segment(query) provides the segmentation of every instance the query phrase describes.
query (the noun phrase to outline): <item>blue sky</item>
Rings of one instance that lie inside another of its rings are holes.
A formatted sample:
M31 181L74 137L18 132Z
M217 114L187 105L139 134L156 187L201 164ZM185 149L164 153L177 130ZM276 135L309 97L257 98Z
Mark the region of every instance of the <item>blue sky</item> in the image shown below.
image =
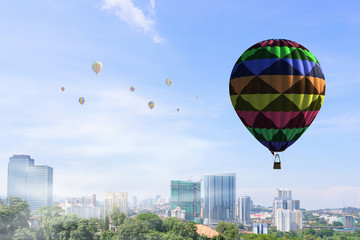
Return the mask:
M107 191L125 191L140 198L153 197L158 193L167 198L170 194L170 180L199 180L202 175L211 173L232 172L237 173L237 195L250 195L255 203L270 206L277 187L292 188L294 198L301 200L302 207L309 209L350 206L360 207L359 162L358 152L360 125L360 109L357 98L360 91L360 52L358 45L360 34L360 4L356 1L337 2L290 1L198 1L80 0L46 1L35 0L31 1L7 1L2 4L0 19L0 108L1 112L0 125L0 195L6 195L7 165L9 157L15 154L29 154L37 164L45 164L54 167L54 195L61 196L83 195L96 193L101 200ZM268 38L286 38L304 45L315 55L321 64L326 80L326 95L322 109L307 132L282 155L283 169L277 172L272 169L272 156L246 129L237 116L231 104L228 89L230 73L238 57L251 45ZM92 62L97 60L103 62L103 69L97 77L91 69ZM152 99L157 106L151 111L146 104ZM165 85L165 78L173 78L171 88ZM85 104L81 107L77 99L85 96ZM133 93L128 89L133 85L136 89ZM61 93L62 85L67 89Z

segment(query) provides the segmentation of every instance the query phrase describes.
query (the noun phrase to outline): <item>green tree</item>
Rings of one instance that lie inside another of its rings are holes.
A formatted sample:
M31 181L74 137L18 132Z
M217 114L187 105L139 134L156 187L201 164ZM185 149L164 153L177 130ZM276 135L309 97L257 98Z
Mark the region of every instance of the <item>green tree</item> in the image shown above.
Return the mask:
M343 226L343 224L342 223L338 221L334 221L332 225L335 226Z
M171 232L178 233L182 231L183 228L184 230L184 223L182 222L178 219L173 217L166 218L163 222L164 231L167 232Z
M317 236L323 239L325 237L331 237L333 236L335 231L331 229L319 229L321 230L317 230L315 234L315 236Z
M160 232L164 231L163 230L163 222L159 216L155 214L149 213L141 213L135 218L143 222L145 226L148 230L154 230Z
M106 215L104 221L104 230L109 230L109 217L110 216Z
M15 231L13 240L35 240L36 238L35 239L35 234L31 232L28 228L19 228Z
M61 207L57 206L46 206L37 210L36 214L40 216L40 222L41 230L37 232L37 238L39 238L47 240L51 240L52 234L50 227L50 222L54 219L60 217L64 212L64 211Z
M28 203L16 197L10 197L8 200L9 206L3 206L0 210L0 239L5 240L9 239L13 239L14 233L16 229L21 228L29 228L28 221L30 218L30 209Z
M219 222L216 228L216 232L217 231L223 235L226 239L234 239L238 237L238 229L233 223L229 222Z
M214 236L210 239L213 240L225 240L225 237L223 235L219 234L219 235Z
M114 239L114 235L115 235L112 231L108 230L104 230L106 231L102 231L100 235L98 235L98 240L112 240Z
M110 212L110 217L112 225L117 226L122 225L126 217L125 213L120 211L118 207L114 207L111 213Z
M71 231L69 240L94 240L94 234L92 231L92 230L89 225L89 221L85 219L80 219L77 224L78 225L76 229Z
M121 240L128 240L132 239L137 240L143 240L145 239L146 227L145 227L143 222L139 220L130 218L127 218L122 225L120 225L117 231L116 238L114 239Z

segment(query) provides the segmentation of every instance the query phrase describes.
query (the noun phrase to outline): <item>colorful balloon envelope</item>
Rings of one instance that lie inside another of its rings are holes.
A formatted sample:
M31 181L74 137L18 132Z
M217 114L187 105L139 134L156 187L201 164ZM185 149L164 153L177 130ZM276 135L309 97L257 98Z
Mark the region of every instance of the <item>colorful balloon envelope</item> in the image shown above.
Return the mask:
M178 113L180 110L178 107L177 109Z
M96 62L93 62L92 67L93 71L97 74L96 75L102 70L102 63L99 61L95 61Z
M199 96L196 96L197 99L199 99Z
M65 89L64 87L63 87L61 87L61 91L63 91L64 93Z
M85 98L84 97L80 97L79 100L79 102L82 106L85 102Z
M155 105L154 101L149 101L148 103L148 107L151 109L152 109L156 106Z
M169 78L167 78L166 81L167 86L171 86L172 82L173 81Z
M231 73L229 90L232 104L238 116L246 127L255 138L272 152L280 152L286 149L299 139L302 134L306 131L318 113L322 105L325 94L325 78L319 62L311 52L303 46L293 41L282 39L271 39L257 43L245 51L240 57L236 63Z
M131 86L130 89L133 93L135 89L135 87L133 86Z

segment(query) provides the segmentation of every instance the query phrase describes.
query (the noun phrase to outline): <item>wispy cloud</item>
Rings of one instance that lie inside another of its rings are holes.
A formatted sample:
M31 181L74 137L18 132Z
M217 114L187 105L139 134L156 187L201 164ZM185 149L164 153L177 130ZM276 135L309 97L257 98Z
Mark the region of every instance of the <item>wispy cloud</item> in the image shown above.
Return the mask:
M150 0L149 13L150 16L145 16L144 11L139 8L130 0L103 0L102 10L108 10L112 12L129 25L135 28L143 30L145 34L149 35L155 43L160 43L165 40L160 36L155 27L155 22L152 17L155 13L155 0Z

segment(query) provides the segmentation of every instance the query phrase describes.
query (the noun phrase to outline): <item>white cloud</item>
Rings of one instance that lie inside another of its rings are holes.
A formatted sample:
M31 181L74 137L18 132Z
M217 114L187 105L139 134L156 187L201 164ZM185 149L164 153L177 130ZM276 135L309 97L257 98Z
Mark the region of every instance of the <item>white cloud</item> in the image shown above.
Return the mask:
M139 8L135 6L131 0L103 0L102 10L108 10L114 12L121 20L125 22L129 25L138 29L143 30L145 34L149 35L155 43L160 43L164 41L164 40L159 34L155 28L155 21L150 17L145 16L144 12ZM154 0L150 0L150 15L155 15L155 4Z

